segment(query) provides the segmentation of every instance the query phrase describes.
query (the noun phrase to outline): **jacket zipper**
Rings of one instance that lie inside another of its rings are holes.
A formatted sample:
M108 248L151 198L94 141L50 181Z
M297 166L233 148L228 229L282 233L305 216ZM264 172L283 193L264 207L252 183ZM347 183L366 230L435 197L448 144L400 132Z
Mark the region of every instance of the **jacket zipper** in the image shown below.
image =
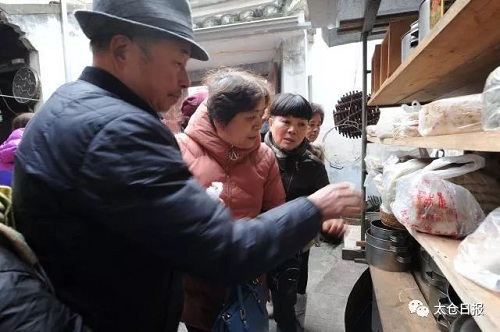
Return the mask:
M295 164L295 168L293 168L293 171L287 186L285 194L288 195L289 190L294 177L295 171L298 171L298 161L296 161Z
M226 172L227 192L227 198L228 202L226 202L226 207L230 208L231 202L231 188L230 190L231 184L231 180L229 172L230 170L230 165L231 161L234 161L238 159L238 157L237 153L233 150L233 146L231 145L228 152L228 157L226 165Z

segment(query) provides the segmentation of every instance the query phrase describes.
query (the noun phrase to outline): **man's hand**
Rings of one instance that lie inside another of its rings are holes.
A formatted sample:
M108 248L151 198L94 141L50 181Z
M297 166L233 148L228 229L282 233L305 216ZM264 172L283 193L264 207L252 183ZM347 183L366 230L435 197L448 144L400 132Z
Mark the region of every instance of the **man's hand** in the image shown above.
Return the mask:
M343 217L359 217L364 209L365 202L361 191L355 189L353 184L349 183L342 183L338 184L333 184L326 186L307 197L322 212L323 220L336 219Z
M332 236L339 237L339 238L343 236L346 230L346 228L343 220L341 219L329 219L331 220L326 220L322 225L322 232L327 235Z

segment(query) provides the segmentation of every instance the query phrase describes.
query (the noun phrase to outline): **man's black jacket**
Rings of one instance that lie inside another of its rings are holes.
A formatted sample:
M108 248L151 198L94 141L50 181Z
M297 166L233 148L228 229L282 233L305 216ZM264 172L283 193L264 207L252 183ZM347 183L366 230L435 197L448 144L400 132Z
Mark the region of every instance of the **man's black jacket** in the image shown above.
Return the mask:
M226 283L240 282L262 274L296 252L315 236L320 227L320 212L309 200L301 198L266 213L253 220L234 222L226 209L206 195L205 190L192 177L183 161L174 136L159 121L156 113L142 100L112 75L98 68L86 68L78 81L64 85L55 92L30 122L17 152L14 176L13 208L17 227L35 251L53 283L60 299L83 316L84 322L97 331L175 331L180 314L181 287L179 271Z

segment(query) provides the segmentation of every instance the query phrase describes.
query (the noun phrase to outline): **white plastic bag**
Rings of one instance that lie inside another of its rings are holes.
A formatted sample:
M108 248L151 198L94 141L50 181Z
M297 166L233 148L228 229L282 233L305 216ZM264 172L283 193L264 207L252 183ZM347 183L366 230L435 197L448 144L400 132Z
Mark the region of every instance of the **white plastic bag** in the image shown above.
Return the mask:
M388 109L384 108L380 110L380 117L377 123L375 133L377 137L381 139L386 138L393 138L393 133L394 125L401 122L401 117L407 113L401 108L392 108Z
M407 227L426 233L456 237L462 237L474 232L485 216L483 210L472 194L462 186L457 185L445 180L469 173L484 167L485 163L484 158L480 156L470 154L456 157L445 157L436 160L421 170L409 175L400 178L396 185L396 199L391 205L392 210L398 221ZM457 167L454 165L462 165Z
M376 137L376 132L377 126L375 125L368 125L366 128L367 136L374 137Z
M455 269L462 275L468 278L482 286L494 291L500 292L500 207L489 214L482 224L478 227L476 231L465 238L458 247L458 252L454 262Z
M382 176L383 181L382 200L381 208L384 212L388 214L392 214L391 204L394 200L396 195L396 188L397 180L401 177L414 172L421 169L425 167L428 163L422 161L417 159L412 159L402 163L396 163L393 155L388 161L385 165Z
M422 136L429 136L453 134L481 131L481 119L483 111L482 95L479 94L463 96L438 100L423 106L419 113L419 131Z
M221 182L213 182L212 181L211 186L206 189L206 193L213 199L217 201L221 200L220 199L220 196L222 192L223 188L223 183Z
M415 101L412 101L411 105L402 104L401 106L405 112L409 114L412 113L418 113L422 107L420 103L418 101L414 100Z
M482 118L482 126L483 130L487 131L494 130L500 130L500 67L498 67L487 78L483 93L483 98L484 110Z
M417 137L421 136L418 129L419 123L419 115L418 111L413 113L409 113L401 117L400 123L394 125L393 134L396 139L400 138L409 137Z
M367 173L367 174L364 185L367 187L371 181L372 182L374 183L377 190L380 194L382 188L380 183L380 187L377 179L381 179L381 175L383 170L383 165L379 158L375 156L371 156L369 155L365 157L365 162Z

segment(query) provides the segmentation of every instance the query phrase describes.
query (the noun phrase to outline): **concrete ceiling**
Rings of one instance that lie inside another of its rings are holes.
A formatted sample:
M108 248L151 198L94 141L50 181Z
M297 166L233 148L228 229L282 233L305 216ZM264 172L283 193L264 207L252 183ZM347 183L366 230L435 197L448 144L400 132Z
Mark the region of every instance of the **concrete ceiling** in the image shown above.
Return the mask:
M272 61L275 57L283 39L284 38L304 33L304 29L307 29L310 25L305 22L302 14L297 16L289 16L258 20L251 22L245 22L195 30L195 39L209 52L211 60L207 62L195 61L191 61L188 65L188 70L192 71L223 66L230 66L266 62Z
M267 34L265 35L250 36L245 38L201 42L202 46L208 51L211 59L207 62L192 60L188 63L188 70L191 71L222 66L234 66L240 64L254 63L271 61L275 56L281 42L282 35L278 34Z
M323 38L329 47L349 43L361 41L361 33L357 32L345 34L339 31L339 27L343 21L363 19L367 1L373 0L356 1L350 0L307 0L308 5L309 19L313 27L322 29ZM382 0L380 6L378 13L378 17L404 13L416 13L422 0ZM380 38L375 35L370 38Z

